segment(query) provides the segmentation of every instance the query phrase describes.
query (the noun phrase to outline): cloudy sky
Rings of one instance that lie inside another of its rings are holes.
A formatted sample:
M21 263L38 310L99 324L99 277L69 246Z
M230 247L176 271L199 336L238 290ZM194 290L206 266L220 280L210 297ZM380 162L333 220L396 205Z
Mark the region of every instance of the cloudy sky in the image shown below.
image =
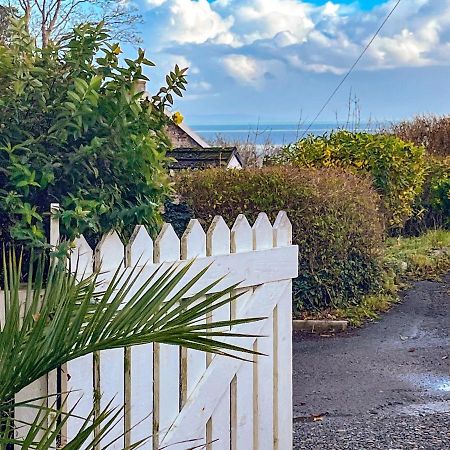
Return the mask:
M286 122L307 121L312 118L370 39L396 0L174 0L139 0L145 22L142 28L143 45L151 59L156 62L160 70L166 70L176 62L181 66L189 66L189 83L187 96L176 104L190 123L206 123ZM408 117L418 113L450 113L450 0L403 0L358 66L320 117L319 121L334 121L336 117L345 119L350 91L358 98L362 119L390 120ZM155 71L151 71L150 89L160 81Z

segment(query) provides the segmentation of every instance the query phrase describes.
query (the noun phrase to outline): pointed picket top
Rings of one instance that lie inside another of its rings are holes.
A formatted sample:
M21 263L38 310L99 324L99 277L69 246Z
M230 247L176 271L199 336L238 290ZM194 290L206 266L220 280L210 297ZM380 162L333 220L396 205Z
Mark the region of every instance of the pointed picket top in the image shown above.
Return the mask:
M117 232L115 231L111 231L104 235L96 247L95 252L95 268L102 271L114 271L118 268L124 266L124 246Z
M154 256L154 262L159 263L167 261L176 261L180 259L180 241L173 228L171 224L164 223L161 231L155 241Z
M292 244L292 225L285 211L279 211L275 220L273 228L273 247L279 247L288 246Z
M153 241L144 225L136 225L128 243L125 249L125 262L127 267L133 267L137 265L141 266L153 263Z
M216 255L224 255L230 253L230 230L222 216L215 216L207 232L207 256Z
M181 241L181 259L185 260L197 257L206 257L206 235L201 225L197 219L191 219L185 231L182 236Z
M252 228L253 232L253 249L258 250L272 248L273 246L273 229L269 219L266 213L260 212Z
M49 242L52 247L58 246L60 239L60 232L59 219L57 215L60 209L59 203L50 203L50 236Z
M232 227L231 232L231 252L234 253L244 252L248 252L253 250L253 236L252 229L247 219L244 214L239 214L236 219Z
M74 274L76 271L78 278L87 277L93 273L94 253L92 249L82 234L72 242L69 258L69 268Z

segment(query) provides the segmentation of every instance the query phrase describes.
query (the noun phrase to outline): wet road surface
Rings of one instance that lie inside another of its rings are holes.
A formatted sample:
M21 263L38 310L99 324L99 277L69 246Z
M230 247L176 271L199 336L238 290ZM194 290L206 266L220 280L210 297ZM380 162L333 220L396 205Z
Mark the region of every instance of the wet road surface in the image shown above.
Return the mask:
M325 337L296 334L293 341L294 389L294 448L309 450L366 450L370 449L403 450L425 449L450 450L450 378L449 374L450 274L440 282L425 281L417 283L403 294L403 302L384 315L382 320L367 325L363 328L334 336Z

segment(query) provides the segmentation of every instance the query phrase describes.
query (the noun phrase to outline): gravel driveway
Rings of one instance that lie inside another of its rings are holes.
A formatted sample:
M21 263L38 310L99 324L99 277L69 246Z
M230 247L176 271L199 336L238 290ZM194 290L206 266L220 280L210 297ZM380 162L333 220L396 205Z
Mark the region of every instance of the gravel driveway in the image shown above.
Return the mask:
M312 450L344 449L359 450L379 449L394 450L410 450L417 449L450 450L450 379L449 372L450 274L441 282L421 281L404 293L404 301L395 307L378 322L370 324L361 329L329 337L319 337L296 333L293 344L294 386L294 448Z

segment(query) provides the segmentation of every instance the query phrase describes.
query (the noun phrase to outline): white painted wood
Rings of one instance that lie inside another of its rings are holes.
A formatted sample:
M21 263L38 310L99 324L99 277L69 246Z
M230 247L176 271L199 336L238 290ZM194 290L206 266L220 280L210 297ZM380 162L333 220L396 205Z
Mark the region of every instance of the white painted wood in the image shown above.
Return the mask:
M163 344L154 344L154 392L153 403L154 407L153 418L153 449L158 449L163 438L176 418L180 408L180 347ZM164 261L178 261L180 258L180 241L173 228L170 224L164 224L162 229L155 242L155 262L158 263Z
M97 270L114 272L119 268L124 266L124 246L117 232L116 231L112 231L104 235L96 247L95 252L95 266Z
M70 254L68 261L70 269L73 273L76 273L78 280L89 276L93 273L94 256L94 252L87 242L82 234L79 238L77 238L72 242Z
M59 211L59 203L50 203L50 219L49 242L52 248L56 248L60 240L60 234L59 221L57 214ZM47 406L50 408L57 409L58 379L58 373L62 368L58 368L48 373L47 378L47 392L49 396L47 402ZM57 425L55 420L56 416L56 413L49 414L48 425L55 430ZM56 439L51 445L56 448Z
M16 406L14 411L15 429L15 437L25 437L29 429L28 424L32 423L38 415L38 411L36 408L23 406ZM48 377L45 375L24 388L15 395L15 402L22 402L35 398L43 397L48 394ZM31 296L28 295L26 290L18 292L20 322L21 322L30 306ZM47 406L47 400L44 398L31 403L37 405ZM42 434L40 431L37 436L39 438ZM14 448L19 449L17 445Z
M50 225L49 242L52 247L55 247L59 243L60 239L59 218L58 220L57 214L59 211L60 207L59 203L50 203Z
M206 235L201 225L197 219L191 219L181 239L181 258L184 260L192 259L198 257L206 257Z
M183 406L202 376L206 368L206 353L181 347L181 406ZM194 258L206 256L206 235L201 225L198 220L192 219L189 223L181 239L181 259L186 260ZM206 317L202 320L206 322Z
M207 232L207 255L210 256L225 255L230 253L230 230L224 220L221 216L215 216Z
M228 386L215 409L211 419L211 450L230 450L231 436L230 423L231 419L230 400L230 386Z
M0 291L0 328L3 329L3 326L4 328L6 318L5 313L6 313L5 310L6 305L5 302L5 295L3 291L1 289Z
M153 263L153 241L144 225L136 225L132 234L130 240L125 249L125 260L127 267L143 266L144 265Z
M257 356L256 360L258 365L258 383L254 388L258 390L257 401L257 406L258 416L257 420L258 428L258 442L261 449L268 443L273 443L273 369L274 365L273 356L273 337L272 333L273 323L273 313L271 313L266 320L260 334L264 337L257 338L257 345L258 351L264 354L264 356ZM278 283L274 283L276 286Z
M130 416L131 433L130 431L131 442L136 442L139 440L147 438L152 434L153 424L153 344L146 344L139 346L135 346L131 348L131 389Z
M93 405L94 392L93 367L93 354L70 361L67 365L67 373L65 374L67 378L67 387L69 393L67 403L67 410L74 408L73 414L78 417L73 417L68 420L67 431L67 439L70 441L79 431L83 423L82 417L87 417L92 409Z
M234 253L249 252L253 250L253 234L252 229L245 215L240 214L235 221L231 230L231 252Z
M232 155L227 165L227 169L236 169L238 170L243 168L242 164L239 162L235 155Z
M285 211L280 211L277 216L273 228L273 236L274 240L273 242L273 246L276 247L288 246L292 244L292 225Z
M125 398L124 375L124 349L113 349L100 352L100 405L101 411L107 408L119 408L123 407ZM108 448L119 450L123 449L124 445L123 437L125 429L123 416L112 428L108 436L101 440L100 447L103 448L106 444L114 439L119 438L113 445Z
M231 419L230 398L231 393L230 388L231 379L222 396L211 417L211 435L212 443L210 444L211 450L228 450L230 447L230 423ZM226 255L230 253L230 230L224 220L221 216L215 216L207 232L207 254L211 256ZM211 319L214 322L230 320L231 316L231 305L227 304L213 311ZM208 363L217 358L226 358L221 356L208 355ZM226 331L226 328L222 328L221 331ZM216 339L221 341L221 338Z
M277 307L278 333L278 348L277 361L275 367L278 382L276 387L278 392L277 398L278 434L278 441L274 443L274 449L277 450L291 449L293 444L292 389L292 290L292 286L286 291L286 295L280 297Z
M186 284L189 279L197 275L199 271L209 267L205 275L186 293L185 297L191 296L225 275L227 276L211 289L211 293L220 291L235 283L240 283L240 287L247 287L256 286L264 283L294 278L298 275L298 254L297 246L293 245L288 247L283 247L242 253L199 258L194 261L189 272L185 277L173 290L179 289ZM144 266L137 279L136 285L140 284L158 270L165 270L172 266L174 260L168 260L169 262ZM113 273L104 273L102 279L106 281L112 277ZM180 264L180 268L186 264L183 260ZM131 269L127 268L125 272L129 273Z
M175 261L179 260L180 252L180 241L173 228L172 225L165 223L155 241L154 256L155 263L158 263L168 261Z
M189 273L179 285L178 289L205 267L211 265L206 274L185 297L189 296L223 276L228 275L211 292L217 292L236 282L242 281L238 291L244 294L230 306L220 308L208 320L220 320L237 317L269 317L265 320L233 327L232 332L268 335L260 338L223 339L247 348L256 348L270 356L256 358L257 364L218 356L207 359L202 353L173 346L155 344L131 348L125 364L123 351L101 353L98 367L91 360L74 361L70 367L72 372L79 364L79 369L68 385L74 388L81 386L88 395L77 408L86 416L92 404L93 384L93 373L97 373L99 388L103 393L102 405L114 395L118 405L127 400L125 420L120 422L114 433L122 432L144 420L128 434L131 442L155 433L152 442L142 448L157 449L167 445L173 450L185 450L192 445L186 441L193 439L196 445L205 444L206 435L216 441L206 447L212 450L292 449L291 320L291 279L297 275L297 246L291 245L292 227L285 213L279 212L273 228L266 214L260 213L252 228L243 214L237 218L231 231L220 216L214 219L206 234L197 220L191 221L180 242L171 225L165 224L154 244L154 263L140 262L143 270L135 284L136 288L158 269L165 270L181 258L180 266L186 265L188 259L196 258ZM125 251L127 266L132 265L144 252L151 260L152 244L147 232L137 227ZM112 277L111 271L121 265L126 275L132 269L123 267L124 248L120 241L122 255L109 258L109 271L102 275L102 280L107 281ZM101 250L97 247L96 260L111 254L111 248L120 248L116 236L107 247L104 238ZM92 251L83 254L85 265L92 270ZM69 420L69 434L76 431L76 421ZM121 438L115 448L122 448L125 441ZM77 249L87 248L82 238Z
M100 410L102 411L107 408L119 408L123 407L125 399L124 372L124 349L112 349L103 351L94 356L94 389L96 394L100 395ZM94 259L94 267L98 270L104 271L108 270L112 273L116 272L119 267L124 267L124 246L117 233L113 231L103 236L96 248ZM118 438L124 434L125 428L123 416L112 428L108 436L102 439L100 443L100 448L107 444L111 440ZM124 442L122 437L116 441L110 448L115 449L122 449Z
M201 437L205 426L223 395L224 391L228 388L234 376L243 364L247 363L237 359L214 358L197 386L169 432L161 444L174 446L170 449L180 450L186 448L176 444L182 439L197 439ZM264 284L256 288L252 296L246 304L245 309L242 313L242 317L254 317L258 316L269 317L280 296L286 296L290 287L290 282ZM258 321L233 327L231 332L254 334L261 334L265 321ZM241 347L251 348L256 338L252 337L241 337L238 342ZM235 339L229 338L225 341L236 343ZM210 388L213 379L214 389Z
M250 362L244 362L239 369L235 377L236 386L235 393L236 410L235 412L236 416L235 423L236 430L234 434L235 438L234 446L231 450L240 450L253 449L253 373L254 365ZM239 318L244 316L243 312L247 304L250 300L253 294L252 290L247 289L237 300L235 317ZM252 358L249 354L246 358L251 360Z
M273 229L269 219L266 213L260 212L253 226L253 249L258 250L269 249L273 247Z
M261 334L265 337L258 338L256 344L257 351L262 353L268 356L256 356L257 371L256 384L254 387L254 397L255 401L254 416L254 439L258 448L264 448L263 446L273 442L273 333L273 309L265 321ZM270 249L273 245L274 231L266 213L260 213L257 218L253 226L253 246L254 250ZM275 287L278 283L272 283Z
M16 407L14 411L15 429L15 438L24 438L29 430L29 424L33 422L37 416L38 410L31 407ZM26 387L15 395L15 402L21 402L36 398L47 396L47 377L42 377ZM39 405L46 406L47 402L45 398L31 403L37 406ZM16 445L14 448L18 450L22 448ZM44 433L38 432L38 437Z

